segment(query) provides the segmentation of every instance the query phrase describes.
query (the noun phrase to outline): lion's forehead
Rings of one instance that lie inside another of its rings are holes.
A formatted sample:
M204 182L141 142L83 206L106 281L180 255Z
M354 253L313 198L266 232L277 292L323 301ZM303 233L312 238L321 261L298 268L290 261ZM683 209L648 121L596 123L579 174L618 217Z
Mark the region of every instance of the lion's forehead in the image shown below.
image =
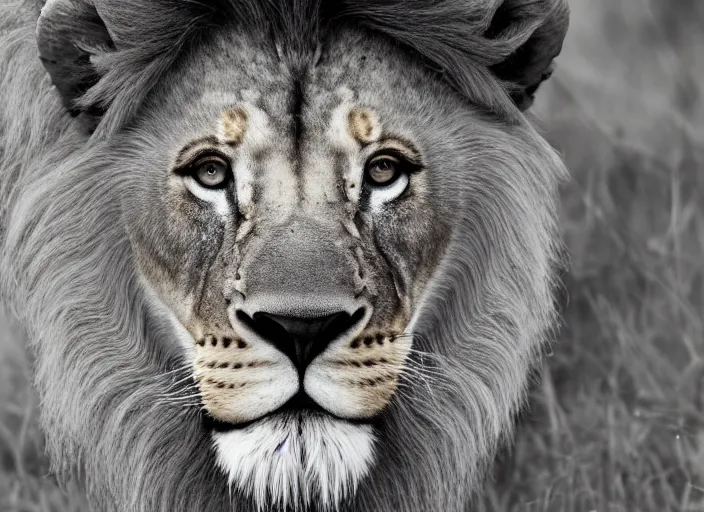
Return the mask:
M226 70L216 68L212 73L222 79L209 78L197 101L190 108L193 117L199 120L183 130L177 145L191 149L203 140L214 141L228 148L232 154L238 206L245 218L253 215L255 209L270 216L285 217L307 208L323 211L342 208L349 214L359 199L363 166L361 150L381 137L384 126L384 112L365 89L347 79L340 73L328 73L324 66L296 74L288 70L279 76L239 77L232 83L228 82Z
M150 105L152 115L143 117L150 144L145 153L157 149L164 168L174 168L186 148L192 149L196 141L215 141L226 149L232 165L234 195L227 204L218 204L218 214L237 217L241 233L238 240L253 226L242 221L253 220L261 231L269 224L279 224L296 213L325 222L341 223L354 232L353 220L363 199L364 166L373 151L363 151L380 138L386 140L391 136L412 144L425 155L431 156L433 141L447 117L440 94L432 93L438 85L421 66L405 58L403 53L357 33L341 31L329 37L320 48L294 58L263 36L221 33L211 42L195 49L165 81L164 87ZM419 174L412 182L414 194L430 194L431 172ZM158 177L148 179L149 186L159 189Z

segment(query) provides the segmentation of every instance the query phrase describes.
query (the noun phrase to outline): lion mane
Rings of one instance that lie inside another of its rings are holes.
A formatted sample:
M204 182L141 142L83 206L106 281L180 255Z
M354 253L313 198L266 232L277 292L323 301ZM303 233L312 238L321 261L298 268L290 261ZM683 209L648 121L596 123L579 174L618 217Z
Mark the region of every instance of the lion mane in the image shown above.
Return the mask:
M560 49L569 13L564 0L482 0L294 1L224 0L79 0L65 3L86 6L90 15L75 15L76 27L95 23L98 12L113 40L96 46L92 60L78 62L77 74L62 85L78 90L76 102L64 106L45 70L53 66L50 58L40 63L36 27L44 3L36 0L7 0L0 5L0 89L5 100L0 109L0 288L5 305L26 331L34 364L34 384L41 401L41 421L53 470L63 480L78 480L95 510L133 511L250 510L255 506L229 489L197 415L158 398L182 378L178 358L161 348L173 329L156 314L139 280L114 191L122 189L120 173L106 173L104 151L112 136L128 125L149 93L158 90L160 80L205 33L227 20L287 35L292 46L307 44L302 35L315 33L323 26L342 24L373 32L392 41L435 72L459 94L502 121L515 143L498 151L490 148L474 157L491 163L493 172L455 183L458 188L472 195L415 321L414 360L428 370L425 378L407 381L384 416L378 437L376 465L343 510L402 511L465 511L500 443L511 436L515 416L524 401L530 373L557 322L553 296L562 252L556 221L557 186L566 171L558 155L533 129L522 114ZM47 44L59 44L67 26Z

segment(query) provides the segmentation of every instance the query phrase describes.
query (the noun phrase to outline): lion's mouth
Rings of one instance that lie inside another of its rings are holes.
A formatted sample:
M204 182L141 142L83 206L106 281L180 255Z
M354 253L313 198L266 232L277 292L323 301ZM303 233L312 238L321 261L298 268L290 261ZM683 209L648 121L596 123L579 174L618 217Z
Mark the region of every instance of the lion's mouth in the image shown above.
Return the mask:
M354 424L369 424L373 423L375 418L367 418L363 420L357 420L339 417L326 410L316 402L305 391L301 390L279 408L252 420L244 422L230 422L219 419L204 410L202 417L203 424L206 430L222 433L240 429L244 429L268 418L279 416L296 417L303 419L314 416L323 416Z

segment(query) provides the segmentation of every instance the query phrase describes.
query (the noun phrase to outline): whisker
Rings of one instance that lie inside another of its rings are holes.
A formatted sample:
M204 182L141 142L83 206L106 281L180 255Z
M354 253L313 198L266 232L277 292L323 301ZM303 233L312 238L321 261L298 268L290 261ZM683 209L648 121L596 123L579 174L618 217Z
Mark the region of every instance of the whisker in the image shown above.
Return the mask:
M174 398L179 398L184 396L188 393L192 393L199 394L200 390L195 383L175 390L166 390L158 395L158 396L169 398L173 397Z
M404 390L409 392L401 394L403 398L418 403L425 403L429 397L435 401L435 394L432 388L428 386L423 386L424 389L427 389L428 393L419 393L419 387L416 385L412 385L412 383L401 380L399 380L397 384L399 389Z
M411 383L419 383L425 386L428 390L432 392L431 387L447 390L451 389L453 383L444 372L434 371L429 371L428 368L420 367L415 367L408 365L400 371L401 377Z
M163 400L168 400L174 402L174 403L184 401L195 399L201 399L201 393L195 393L190 395L178 396L171 396L161 395L156 397Z
M192 417L196 415L198 411L203 408L201 404L174 404L167 402L158 402L158 405L165 406L172 410L176 410L179 414Z
M181 365L174 368L168 371L154 375L153 374L152 378L160 378L164 377L180 372L190 369L192 367L192 363L190 362L186 362Z
M171 383L170 386L177 386L186 381L194 378L193 374L188 374L190 375L185 376L177 381Z
M187 401L162 400L159 400L158 403L169 407L176 407L178 408L183 407L187 408L202 407L204 406L200 400L191 402ZM193 398L190 399L193 400Z
M416 373L408 371L403 371L399 373L399 377L406 380L410 384L421 384L428 388L432 385L436 385L440 383L431 377L426 376L421 373Z
M444 377L447 375L445 371L438 367L432 366L428 366L420 362L410 359L406 361L406 363L404 367L419 371L427 375L430 375L438 377Z
M158 396L165 397L181 398L185 396L196 396L201 394L201 390L195 386L190 386L182 388L180 390L173 392L163 392L158 394Z

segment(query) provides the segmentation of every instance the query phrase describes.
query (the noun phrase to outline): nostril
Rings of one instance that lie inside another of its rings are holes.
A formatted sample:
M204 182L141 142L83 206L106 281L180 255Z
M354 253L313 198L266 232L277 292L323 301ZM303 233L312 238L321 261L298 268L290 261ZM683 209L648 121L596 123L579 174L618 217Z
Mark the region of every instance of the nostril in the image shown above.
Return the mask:
M236 312L236 318L259 336L270 342L285 354L302 370L334 340L338 338L353 327L365 317L365 308L361 307L352 314L342 311L324 315L315 315L313 311L308 315L291 316L271 313L262 311L256 312L251 316L240 310Z
M353 327L361 321L365 316L366 311L364 307L359 307L353 314L348 316L344 323L335 324L331 327L334 331L334 337L338 337Z
M240 310L236 312L236 318L259 336L269 341L275 342L275 340L286 338L289 336L288 332L278 323L272 319L259 313L255 313L252 317Z

